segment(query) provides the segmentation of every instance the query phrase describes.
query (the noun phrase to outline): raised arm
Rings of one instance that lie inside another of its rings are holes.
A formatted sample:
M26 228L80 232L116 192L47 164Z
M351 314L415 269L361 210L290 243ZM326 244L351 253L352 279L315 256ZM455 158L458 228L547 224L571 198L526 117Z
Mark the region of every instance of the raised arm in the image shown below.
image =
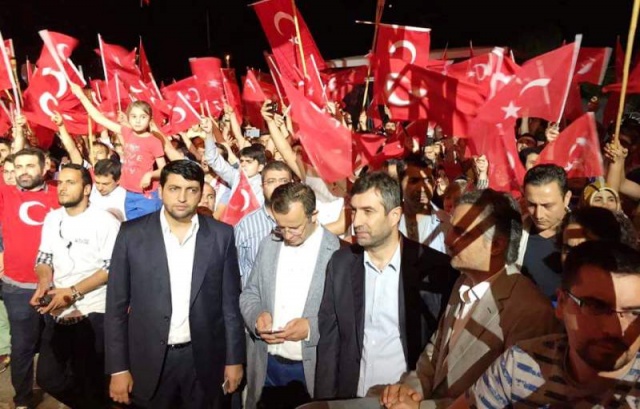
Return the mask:
M80 101L92 119L97 123L111 131L117 134L122 134L121 125L109 119L99 111L85 94L83 88L76 84L72 83L71 82L70 87L72 92Z
M271 138L277 151L280 153L284 161L302 181L304 179L305 173L298 165L296 158L296 154L292 148L281 130L283 123L282 116L269 111L270 101L268 100L262 105L261 113L267 124Z
M70 134L68 132L65 126L62 116L56 111L52 117L51 116L51 121L57 126L58 130L58 134L63 145L69 156L71 163L81 165L85 162L82 155Z

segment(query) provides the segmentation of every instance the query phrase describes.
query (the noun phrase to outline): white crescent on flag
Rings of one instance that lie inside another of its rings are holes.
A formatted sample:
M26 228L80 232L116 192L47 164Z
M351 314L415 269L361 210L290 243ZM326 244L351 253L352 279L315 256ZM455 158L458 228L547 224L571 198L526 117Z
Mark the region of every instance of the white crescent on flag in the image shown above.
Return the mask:
M176 113L180 116L178 120L176 120L176 123L180 123L184 121L186 118L186 111L181 107L174 107L172 111Z
M411 54L411 64L413 64L417 57L417 50L413 43L407 40L399 40L390 46L388 51L391 56L399 49L404 48L408 50Z
M292 24L296 24L294 22L293 16L287 13L280 11L274 15L274 25L276 29L280 35L284 35L281 30L280 27L280 23L282 19L289 20Z
M248 193L245 189L241 189L240 192L243 198L243 205L241 209L241 212L244 212L249 207L250 203L250 198Z
M187 93L188 95L193 95L193 99L189 96L188 99L192 101L194 103L199 103L201 102L199 93L198 92L196 88L192 87L191 87L187 89Z
M42 73L44 75L48 75L54 77L58 83L58 90L56 93L56 98L60 98L67 92L68 86L66 79L63 73L55 70L50 67L44 67Z
M31 207L35 206L46 207L42 203L35 201L28 201L23 203L22 203L19 209L19 218L27 225L34 226L38 226L44 224L44 219L41 223L34 220L29 216L28 212Z
M387 96L387 102L392 105L400 107L406 107L416 102L416 98L419 99L424 98L427 94L427 90L420 88L416 90L408 81L405 76L400 77L399 73L388 73L385 85L385 93ZM395 87L404 86L409 96L414 98L404 99L397 95Z
M536 87L547 87L550 82L550 78L540 78L527 83L520 91L520 95L523 95L524 93L525 92L531 88Z

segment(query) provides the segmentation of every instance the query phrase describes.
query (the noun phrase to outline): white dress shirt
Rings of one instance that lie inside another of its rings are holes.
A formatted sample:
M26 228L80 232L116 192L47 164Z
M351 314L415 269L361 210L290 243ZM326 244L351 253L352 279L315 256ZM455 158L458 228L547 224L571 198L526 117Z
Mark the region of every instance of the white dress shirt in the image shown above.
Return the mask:
M365 274L365 315L363 345L357 396L364 397L371 386L398 383L402 374L408 369L400 336L399 311L399 294L401 259L401 248L399 243L396 250L388 265L381 270L377 269L366 251L364 256Z
M191 227L181 244L176 235L172 233L165 215L164 205L159 215L167 257L170 279L172 312L168 340L169 345L191 342L189 317L192 274L197 234L199 227L198 214L194 215L191 220Z
M314 271L323 235L323 229L317 225L314 232L299 246L288 246L282 243L280 249L277 267L273 317L273 330L282 329L291 320L302 317ZM268 345L268 353L278 355L291 360L302 361L302 346L301 341L286 341L281 344Z

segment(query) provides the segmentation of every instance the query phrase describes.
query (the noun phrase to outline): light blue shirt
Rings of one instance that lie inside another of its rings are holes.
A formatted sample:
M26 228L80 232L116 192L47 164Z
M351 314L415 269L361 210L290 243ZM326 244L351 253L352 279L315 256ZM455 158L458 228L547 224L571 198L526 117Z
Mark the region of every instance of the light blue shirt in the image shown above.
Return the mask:
M419 242L435 250L446 254L446 247L444 241L444 225L440 219L436 214L437 209L435 207L431 215L423 215L418 220L418 226ZM400 232L407 237L409 237L406 222L405 216L403 213L398 227Z
M398 383L402 374L408 369L400 336L399 311L399 294L401 259L401 248L400 242L388 265L379 271L371 260L366 251L364 255L365 279L365 315L363 345L358 386L358 396L364 397L371 386Z

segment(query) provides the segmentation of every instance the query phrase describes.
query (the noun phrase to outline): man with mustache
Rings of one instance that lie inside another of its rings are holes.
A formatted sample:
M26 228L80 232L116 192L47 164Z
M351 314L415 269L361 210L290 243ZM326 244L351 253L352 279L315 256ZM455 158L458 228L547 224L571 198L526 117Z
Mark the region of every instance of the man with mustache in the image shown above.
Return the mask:
M522 342L506 351L451 408L556 407L570 407L635 408L640 406L640 391L638 384L640 373L640 301L637 296L640 291L640 253L618 242L590 241L578 246L570 252L564 266L561 288L557 291L558 301L556 316L563 321L567 335L552 335ZM401 403L396 409L408 407Z

